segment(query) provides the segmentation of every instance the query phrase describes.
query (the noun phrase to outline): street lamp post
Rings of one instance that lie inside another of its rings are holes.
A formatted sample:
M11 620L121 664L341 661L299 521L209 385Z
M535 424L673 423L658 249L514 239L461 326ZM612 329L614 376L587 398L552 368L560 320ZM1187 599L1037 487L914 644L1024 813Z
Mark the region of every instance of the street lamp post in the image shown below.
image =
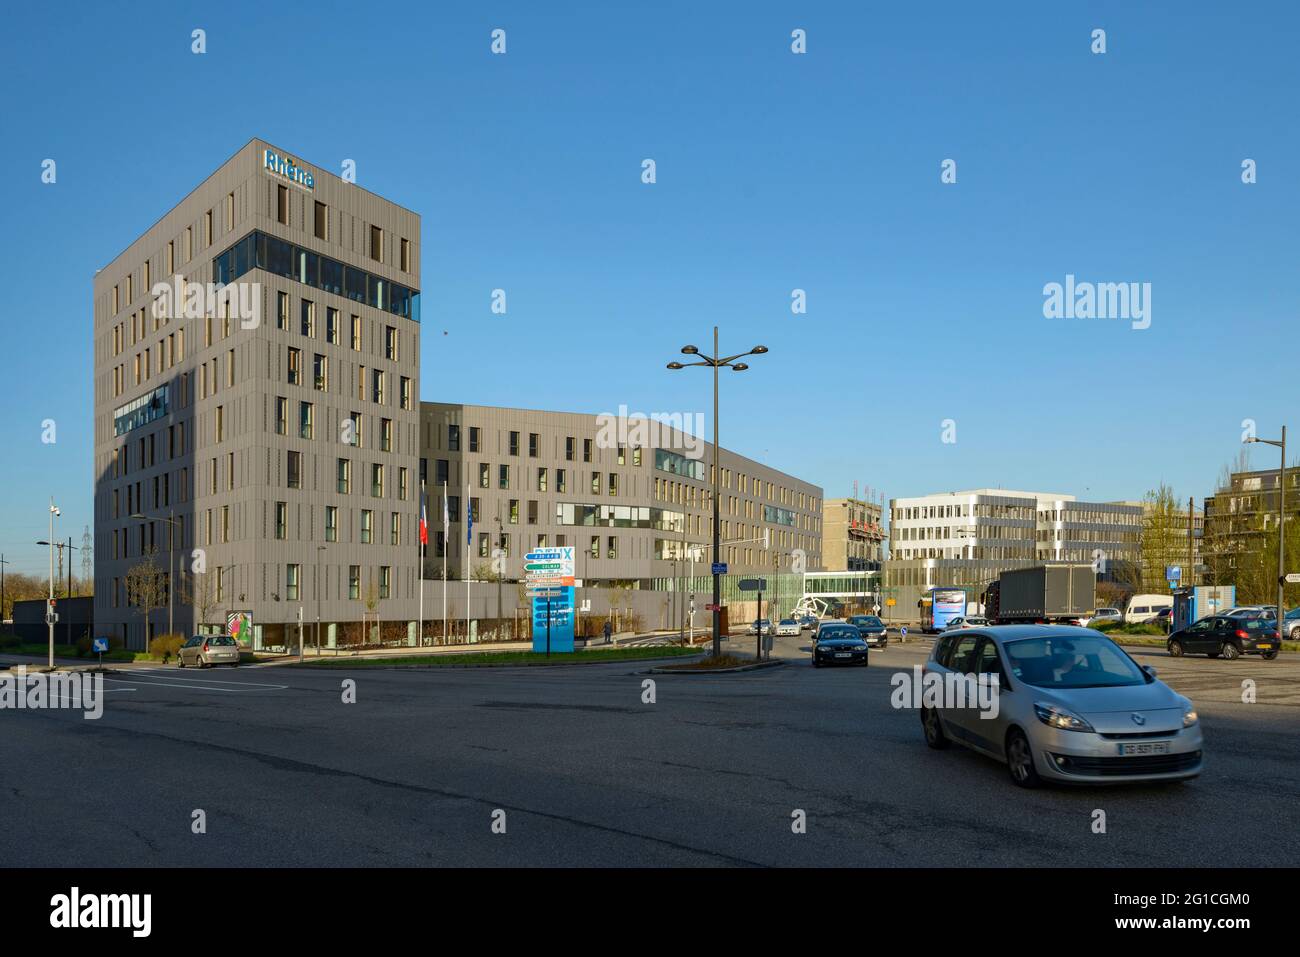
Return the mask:
M325 545L316 545L317 568L316 585L316 619L315 638L316 654L318 658L320 654L321 597L322 578L320 561L322 553L325 549ZM302 656L302 643L300 639L300 660Z
M51 496L49 508L49 600L47 606L48 644L49 649L48 666L52 671L54 667L54 618L53 611L54 589L54 546L53 523L55 517L59 517L61 513Z
M701 366L713 368L713 453L712 460L713 538L713 608L712 612L713 656L718 657L721 653L721 577L716 568L721 559L720 513L719 500L720 474L719 449L719 387L718 370L723 367L729 367L738 372L748 369L747 363L734 361L752 355L760 355L768 352L767 347L760 345L746 352L726 357L720 356L718 348L718 326L713 328L713 355L702 355L694 344L685 346L680 350L683 354L698 357L699 361L687 363L674 361L667 364L668 369L677 370L690 366Z
M497 547L501 554L497 556L500 560L499 564L494 569L498 587L498 606L497 627L498 639L500 639L502 627L503 603L502 589L503 585L505 549L505 537L501 518L498 513L496 520L498 527L498 543Z
M167 518L158 517L156 520L168 523L168 551L169 555L168 572L168 611L169 617L168 634L174 634L174 529L177 521L172 508ZM135 513L129 517L138 520L151 521L155 519L141 513ZM146 620L146 648L148 636L148 624Z
M5 619L4 613L5 605L4 566L10 563L0 553L0 630L3 630L3 623Z
M1276 623L1278 645L1280 649L1284 630L1285 610L1284 606L1285 562L1285 489L1286 467L1286 427L1282 426L1280 440L1261 439L1253 436L1245 440L1246 442L1267 444L1279 447L1281 455L1279 479L1278 535L1279 533Z

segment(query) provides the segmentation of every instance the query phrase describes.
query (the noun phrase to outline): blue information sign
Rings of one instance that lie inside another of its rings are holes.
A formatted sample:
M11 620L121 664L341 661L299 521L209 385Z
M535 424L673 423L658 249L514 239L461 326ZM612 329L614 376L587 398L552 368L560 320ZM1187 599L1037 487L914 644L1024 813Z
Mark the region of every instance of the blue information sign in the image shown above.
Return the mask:
M712 563L712 575L720 575L727 574L728 568L727 563Z
M107 638L97 637L92 639L92 650L96 653L105 653L109 651L109 639Z
M548 651L548 610L549 614L549 651L555 653L572 653L574 649L574 588L566 586L555 590L559 595L550 599L535 597L532 602L533 624L533 651L544 653Z

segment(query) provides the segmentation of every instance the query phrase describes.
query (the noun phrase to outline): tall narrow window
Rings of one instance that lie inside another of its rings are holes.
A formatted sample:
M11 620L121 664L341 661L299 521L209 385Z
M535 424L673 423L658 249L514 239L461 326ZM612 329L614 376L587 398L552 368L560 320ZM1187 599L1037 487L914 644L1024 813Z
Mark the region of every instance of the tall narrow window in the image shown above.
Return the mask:
M373 225L370 228L370 257L375 260L381 262L383 261L383 232L380 227Z
M289 191L287 186L281 185L277 185L277 220L280 224L289 225Z
M410 242L407 238L402 238L400 244L400 269L404 272L411 272L410 249Z
M314 219L314 234L316 238L323 240L327 240L328 207L323 203L316 201L314 207L315 212Z

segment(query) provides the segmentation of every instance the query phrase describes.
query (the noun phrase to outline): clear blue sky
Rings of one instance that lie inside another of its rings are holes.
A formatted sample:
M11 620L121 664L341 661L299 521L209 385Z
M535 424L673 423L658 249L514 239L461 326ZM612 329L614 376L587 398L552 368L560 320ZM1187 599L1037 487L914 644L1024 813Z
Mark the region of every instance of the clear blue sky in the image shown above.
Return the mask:
M62 537L92 525L92 274L248 140L260 135L327 169L354 158L360 184L423 215L423 398L575 410L710 411L707 375L663 369L684 342L705 344L716 321L728 351L765 343L772 353L724 380L723 444L846 495L855 479L895 496L987 485L1062 491L1093 499L1137 498L1163 479L1182 497L1209 493L1221 466L1238 453L1242 418L1274 435L1298 396L1290 336L1300 315L1297 255L1300 191L1296 4L1036 2L995 4L725 3L175 3L20 5L7 12L0 53L3 88L4 417L0 417L0 548L20 571L43 570L48 496L63 507ZM1044 319L1042 287L1070 273L1083 280L1152 282L1152 326L1142 332L1121 321ZM490 30L507 30L507 55L489 53ZM490 313L492 288L508 292L508 315ZM1258 185L1241 184L1242 159L1258 161ZM957 160L958 184L940 184L940 162ZM793 288L807 290L808 314L790 314ZM40 183L42 159L58 161L57 185ZM807 30L808 54L790 53L792 29ZM42 419L58 422L57 444L40 444ZM189 52L193 28L207 30L207 54ZM1090 32L1106 29L1108 52L1090 53ZM642 159L656 160L658 183L640 183ZM939 441L945 418L957 420L957 444Z

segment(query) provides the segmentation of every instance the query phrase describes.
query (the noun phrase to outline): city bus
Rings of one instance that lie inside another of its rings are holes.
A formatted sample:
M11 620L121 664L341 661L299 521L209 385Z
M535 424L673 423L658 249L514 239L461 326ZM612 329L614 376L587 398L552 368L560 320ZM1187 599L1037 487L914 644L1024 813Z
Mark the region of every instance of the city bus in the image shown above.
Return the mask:
M967 595L963 589L939 587L931 589L922 596L919 602L921 613L921 629L923 633L937 633L945 630L953 617L965 616L967 608Z

